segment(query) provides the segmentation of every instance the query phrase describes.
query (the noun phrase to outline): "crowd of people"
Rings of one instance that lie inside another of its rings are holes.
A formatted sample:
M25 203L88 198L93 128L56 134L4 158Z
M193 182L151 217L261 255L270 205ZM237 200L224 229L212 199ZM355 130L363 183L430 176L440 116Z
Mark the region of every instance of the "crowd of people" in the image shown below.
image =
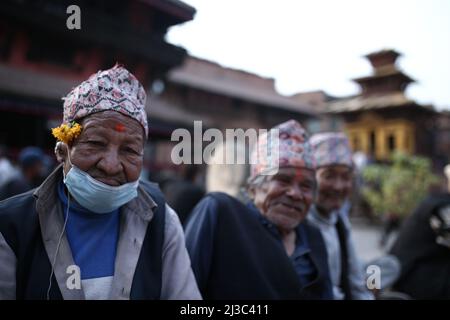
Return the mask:
M64 98L63 123L51 131L56 139L55 156L59 164L51 171L51 159L36 147L25 147L18 157L18 170L0 153L0 242L0 299L145 299L228 300L252 299L369 300L384 297L367 284L366 271L356 252L348 213L357 169L347 137L342 133L332 132L309 135L299 122L290 120L275 126L279 135L260 135L252 151L250 164L233 165L211 162L205 188L196 184L196 167L184 167L184 181L175 180L166 182L161 191L157 184L140 178L143 167L143 152L149 132L145 108L146 92L137 79L122 66L115 67L95 74L75 88ZM388 284L383 285L401 293L401 298L450 299L450 188L445 194L432 196L420 205L404 224L388 257L399 265ZM273 140L278 139L279 153L269 153ZM215 156L226 152L225 146Z

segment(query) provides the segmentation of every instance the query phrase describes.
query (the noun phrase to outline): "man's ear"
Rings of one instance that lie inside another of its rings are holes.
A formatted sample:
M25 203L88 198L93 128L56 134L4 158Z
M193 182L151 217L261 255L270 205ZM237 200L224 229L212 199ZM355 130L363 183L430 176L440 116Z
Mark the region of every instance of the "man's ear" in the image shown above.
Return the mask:
M55 154L58 162L62 163L67 159L68 153L68 145L62 142L57 142L56 146L55 147Z

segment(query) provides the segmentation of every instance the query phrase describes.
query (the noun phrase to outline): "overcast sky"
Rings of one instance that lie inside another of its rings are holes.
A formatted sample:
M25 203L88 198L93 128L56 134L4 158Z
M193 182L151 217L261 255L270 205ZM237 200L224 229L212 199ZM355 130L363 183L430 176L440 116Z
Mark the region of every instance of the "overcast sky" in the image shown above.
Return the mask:
M370 65L363 55L386 48L392 48L404 54L398 60L400 68L418 82L409 86L406 94L421 103L432 104L439 109L450 109L450 0L182 0L198 10L193 21L171 28L167 37L169 42L183 46L191 55L217 62L221 65L244 70L275 79L276 87L281 94L288 94L321 89L332 95L341 96L359 93L358 88L350 79L368 75L371 71Z

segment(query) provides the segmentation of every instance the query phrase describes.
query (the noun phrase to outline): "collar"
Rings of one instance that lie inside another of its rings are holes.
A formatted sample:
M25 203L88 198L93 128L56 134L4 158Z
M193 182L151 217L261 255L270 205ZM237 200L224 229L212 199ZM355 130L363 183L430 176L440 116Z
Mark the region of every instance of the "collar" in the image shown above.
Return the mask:
M328 226L333 226L337 223L339 214L339 210L336 210L332 211L328 217L322 216L324 215L319 214L318 210L315 204L312 204L310 208L308 215L311 219L321 224L330 225Z
M252 213L269 232L279 240L281 241L281 237L280 233L274 224L265 217L261 213L257 207L256 207L252 201L247 202L247 206ZM298 254L302 254L305 252L309 251L309 245L307 239L306 232L304 224L306 222L302 222L295 228L296 236L296 250L299 249Z
M118 212L118 209L112 211L104 214L97 214L85 208L78 203L76 201L72 196L70 199L70 211L73 212L78 213L95 218L98 218L105 217ZM58 182L58 196L63 205L64 210L63 211L65 217L65 215L66 209L68 205L68 198L65 191L65 186L63 181Z

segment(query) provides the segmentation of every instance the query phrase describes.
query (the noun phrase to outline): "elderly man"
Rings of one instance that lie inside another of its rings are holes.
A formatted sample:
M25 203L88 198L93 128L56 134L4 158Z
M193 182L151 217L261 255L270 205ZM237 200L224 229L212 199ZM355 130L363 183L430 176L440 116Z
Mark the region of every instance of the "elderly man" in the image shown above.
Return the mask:
M181 226L174 211L166 205L163 197L155 185L139 181L143 160L143 149L148 132L147 118L145 110L145 91L135 77L122 67L116 66L112 69L95 74L70 92L64 101L64 124L52 131L59 141L55 150L57 158L62 163L37 189L0 202L0 299L201 299L191 268Z
M253 155L259 154L258 161L252 161L249 195L252 200L246 205L234 198L223 193L212 193L204 198L196 207L186 225L186 243L192 262L193 269L204 299L332 299L331 284L327 263L326 249L319 231L307 223L304 219L312 201L315 187L314 168L312 155L305 132L298 122L292 120L273 128L279 130L279 161L269 161L273 156L263 151L268 146L273 145L272 135L261 135Z
M327 247L329 266L333 288L333 292L335 300L350 299L374 299L366 287L363 269L356 256L350 230L350 224L344 209L344 205L349 198L352 187L352 174L353 170L352 155L348 140L343 133L321 133L312 136L310 140L313 150L316 163L316 171L317 189L315 201L311 207L308 216L309 221L320 229Z

